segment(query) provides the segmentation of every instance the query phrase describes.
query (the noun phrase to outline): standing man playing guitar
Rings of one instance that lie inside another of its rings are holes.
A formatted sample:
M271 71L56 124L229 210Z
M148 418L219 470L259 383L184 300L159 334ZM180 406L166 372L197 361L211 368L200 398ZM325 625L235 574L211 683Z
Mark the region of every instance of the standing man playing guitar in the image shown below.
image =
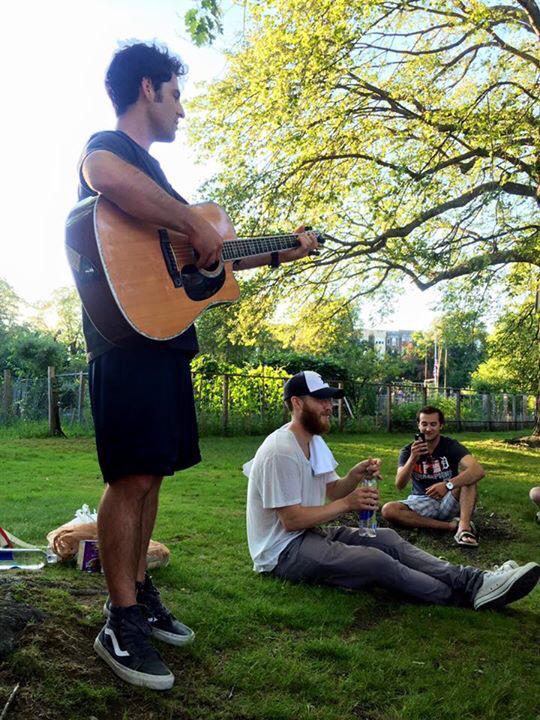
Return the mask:
M192 326L180 335L164 342L140 337L133 347L118 347L105 340L83 310L83 323L89 358L89 382L98 457L106 488L99 508L98 527L100 553L110 595L104 607L109 618L93 644L97 653L124 681L160 690L171 688L175 678L149 640L150 636L180 647L191 642L195 634L166 609L146 570L147 548L156 517L161 478L200 462L190 363L198 348L195 330ZM213 265L221 259L223 239L213 226L194 211L170 185L159 164L148 152L153 142L173 142L179 121L184 118L178 80L188 69L164 47L137 43L125 46L115 54L106 74L106 88L117 115L116 130L93 134L83 151L79 167L79 200L100 194L136 219L183 233L192 245L199 269ZM279 259L284 262L301 258L317 246L316 238L301 227L298 231L299 247L284 252ZM235 270L278 263L277 255L237 260Z

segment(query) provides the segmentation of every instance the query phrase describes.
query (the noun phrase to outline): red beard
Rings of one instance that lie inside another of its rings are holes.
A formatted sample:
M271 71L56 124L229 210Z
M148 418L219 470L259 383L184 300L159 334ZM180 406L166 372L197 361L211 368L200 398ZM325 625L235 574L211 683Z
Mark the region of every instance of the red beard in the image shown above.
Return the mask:
M328 432L330 426L329 417L325 418L321 417L320 411L315 411L304 406L301 412L300 421L306 431L313 435L320 435Z

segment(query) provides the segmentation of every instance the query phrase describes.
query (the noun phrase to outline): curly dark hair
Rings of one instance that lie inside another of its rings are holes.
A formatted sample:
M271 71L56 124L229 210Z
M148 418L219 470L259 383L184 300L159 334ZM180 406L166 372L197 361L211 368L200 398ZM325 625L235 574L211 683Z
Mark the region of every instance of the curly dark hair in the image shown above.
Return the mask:
M105 86L114 107L117 116L124 114L129 107L137 101L142 78L149 78L152 82L155 91L159 92L163 83L170 81L173 75L180 77L186 75L188 70L186 66L179 57L171 54L166 47L153 44L136 43L129 45L125 45L115 53L106 73Z

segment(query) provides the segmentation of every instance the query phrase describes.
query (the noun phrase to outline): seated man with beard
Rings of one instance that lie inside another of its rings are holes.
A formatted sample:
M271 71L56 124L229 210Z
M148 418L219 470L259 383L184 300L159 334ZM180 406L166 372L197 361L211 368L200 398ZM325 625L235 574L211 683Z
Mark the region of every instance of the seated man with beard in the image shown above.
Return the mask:
M249 477L247 505L247 535L255 571L285 579L338 586L355 590L374 585L387 588L415 599L442 605L459 605L476 609L501 607L528 594L540 578L540 565L531 562L521 567L511 560L493 572L486 572L474 567L453 565L429 554L402 539L393 529L378 529L375 537L364 536L358 529L344 526L320 527L348 512L377 509L379 500L378 489L361 486L362 479L379 474L380 461L369 458L357 464L341 479L335 471L337 463L321 435L329 430L332 411L332 399L344 396L341 389L331 387L314 371L303 371L292 377L285 385L284 398L292 415L291 422L270 434L259 448L254 459L243 468Z

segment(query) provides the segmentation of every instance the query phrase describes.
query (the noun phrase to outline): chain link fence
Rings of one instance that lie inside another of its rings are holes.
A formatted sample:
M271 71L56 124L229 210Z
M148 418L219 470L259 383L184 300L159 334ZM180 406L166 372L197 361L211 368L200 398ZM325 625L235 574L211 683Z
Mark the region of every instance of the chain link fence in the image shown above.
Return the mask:
M342 431L366 432L378 430L408 430L415 427L415 415L422 405L435 405L444 411L447 430L504 430L533 428L535 419L535 396L527 394L479 394L467 389L437 388L408 382L387 384L348 382L345 386L345 400L335 402L336 428ZM282 402L283 385L288 376L279 376L270 368L267 373L253 370L240 374L214 375L194 373L193 384L201 433L206 434L260 434L269 432L288 420L288 413ZM54 375L54 368L47 378L14 378L6 371L0 381L0 425L18 422L48 421L53 433L55 416L65 430L77 426L92 428L87 376L85 372Z

